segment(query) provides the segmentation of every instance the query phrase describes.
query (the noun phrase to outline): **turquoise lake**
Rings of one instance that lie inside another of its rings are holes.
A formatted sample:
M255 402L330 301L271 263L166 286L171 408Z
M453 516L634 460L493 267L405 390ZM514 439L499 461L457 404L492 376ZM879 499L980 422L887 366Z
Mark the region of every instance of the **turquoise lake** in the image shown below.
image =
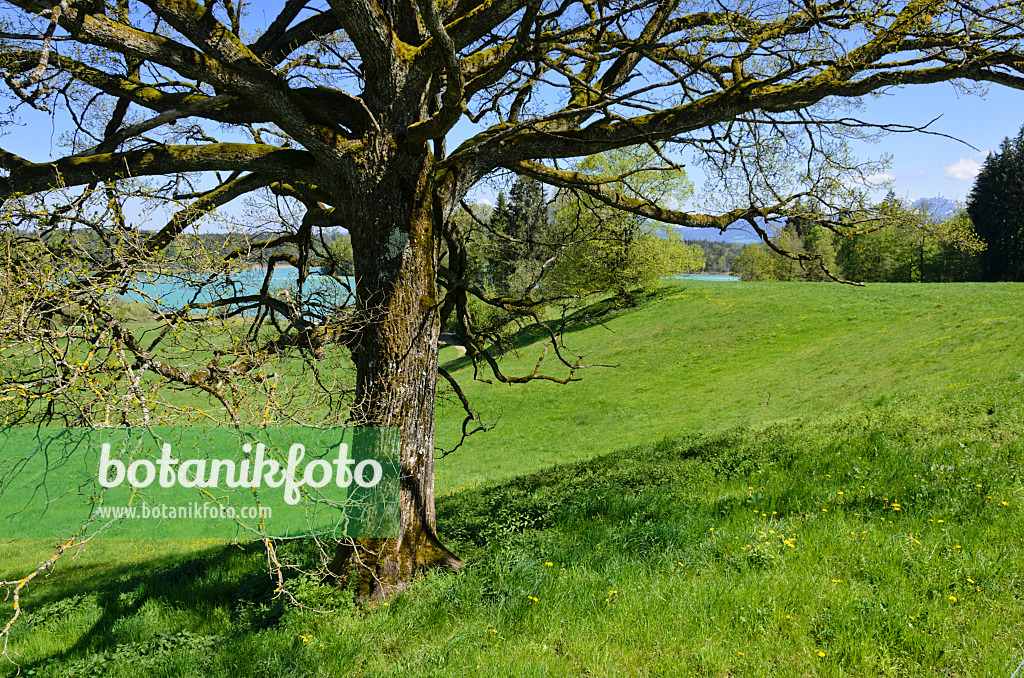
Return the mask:
M679 279L696 280L716 282L731 282L740 281L740 278L732 275L718 274L685 274L687 275L673 276L673 279Z
M147 278L143 277L136 279L135 288L122 296L130 300L156 306L160 310L177 310L190 303L207 303L228 296L239 296L257 294L261 288L265 274L264 270L244 270L205 284L198 284L193 280L184 281L168 275L158 275ZM346 305L350 300L348 290L333 279L316 271L306 278L304 292L307 297L315 293L322 293L331 304ZM293 268L275 268L270 287L271 293L287 292L294 295L299 271Z

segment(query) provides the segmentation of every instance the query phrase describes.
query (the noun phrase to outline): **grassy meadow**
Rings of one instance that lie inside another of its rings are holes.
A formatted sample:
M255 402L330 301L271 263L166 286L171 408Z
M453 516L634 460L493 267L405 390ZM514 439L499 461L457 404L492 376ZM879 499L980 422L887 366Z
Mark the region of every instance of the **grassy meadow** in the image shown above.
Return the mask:
M830 412L887 394L929 390L948 385L1002 378L1024 369L1024 353L1017 348L1024 333L1024 286L1009 284L873 284L863 288L832 284L728 283L668 280L636 310L613 312L599 318L604 324L572 329L565 334L566 357L583 356L582 364L614 364L614 369L595 367L579 371L582 381L568 385L540 381L511 385L474 383L468 359L458 359L453 348L441 349L441 364L451 370L488 423L498 424L491 434L477 436L462 450L438 462L438 487L442 492L489 482L672 436ZM542 352L543 343L529 343L501 363L509 374L530 374ZM438 445L453 446L462 420L458 403L438 409ZM566 368L556 365L550 351L543 365L549 374L565 376Z
M612 311L565 334L567 354L619 367L586 369L574 384L489 385L471 381L471 367L446 348L441 359L496 428L438 462L439 532L467 564L461 573L433 573L386 603L354 607L346 593L300 576L287 585L307 610L288 604L267 576L262 548L197 540L106 540L92 545L22 597L27 613L14 633L10 650L27 676L1008 676L1024 657L1024 478L1024 373L1022 285L874 285L861 289L833 284L668 282L634 309ZM0 581L49 556L50 543L0 543ZM543 345L527 330L502 365L511 373L531 372ZM461 416L455 404L438 409L439 443L453 442ZM284 555L299 562L314 556L292 543ZM0 664L0 676L17 675L19 667Z

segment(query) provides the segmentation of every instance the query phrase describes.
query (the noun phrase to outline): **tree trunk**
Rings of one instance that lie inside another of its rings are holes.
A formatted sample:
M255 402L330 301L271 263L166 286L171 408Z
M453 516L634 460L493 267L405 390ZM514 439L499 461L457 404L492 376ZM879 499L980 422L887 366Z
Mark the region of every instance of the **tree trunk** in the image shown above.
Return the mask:
M384 597L405 587L418 571L435 567L458 568L463 564L437 539L434 494L434 421L439 325L436 273L439 234L434 211L433 161L430 155L411 156L398 153L388 165L388 170L360 197L349 203L352 221L349 226L355 262L357 310L367 322L353 351L357 372L357 388L351 423L362 426L396 427L401 434L400 531L398 538L356 541L340 544L329 569L345 581L357 581L357 595L362 599Z

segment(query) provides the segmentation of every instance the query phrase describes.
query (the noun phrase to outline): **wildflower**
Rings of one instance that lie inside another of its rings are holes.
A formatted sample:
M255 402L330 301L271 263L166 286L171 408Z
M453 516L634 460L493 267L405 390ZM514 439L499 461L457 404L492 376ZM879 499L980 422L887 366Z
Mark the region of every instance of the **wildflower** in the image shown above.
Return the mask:
M1004 506L1008 506L1009 505L1008 502L1004 501L1003 501L1000 503Z
M545 566L551 567L553 566L553 562L544 562Z
M820 651L817 653L819 657L824 657L827 655L822 651Z
M949 600L952 602L957 602L957 598L956 597L951 595L950 597L949 595Z

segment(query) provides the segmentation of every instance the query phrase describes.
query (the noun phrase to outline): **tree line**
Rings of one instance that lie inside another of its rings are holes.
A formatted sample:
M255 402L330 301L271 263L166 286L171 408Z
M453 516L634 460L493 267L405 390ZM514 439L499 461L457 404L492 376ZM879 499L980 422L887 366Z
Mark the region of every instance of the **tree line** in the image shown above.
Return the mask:
M988 154L965 205L957 205L946 213L934 200L911 204L891 192L872 212L819 215L809 204L803 215L788 217L783 228L766 242L747 245L732 263L731 270L745 280L817 281L835 277L864 282L929 282L1024 281L1024 127L1014 139L1006 138L997 152ZM808 253L817 257L813 264L792 259L787 253ZM821 225L825 220L845 225L848 234Z

